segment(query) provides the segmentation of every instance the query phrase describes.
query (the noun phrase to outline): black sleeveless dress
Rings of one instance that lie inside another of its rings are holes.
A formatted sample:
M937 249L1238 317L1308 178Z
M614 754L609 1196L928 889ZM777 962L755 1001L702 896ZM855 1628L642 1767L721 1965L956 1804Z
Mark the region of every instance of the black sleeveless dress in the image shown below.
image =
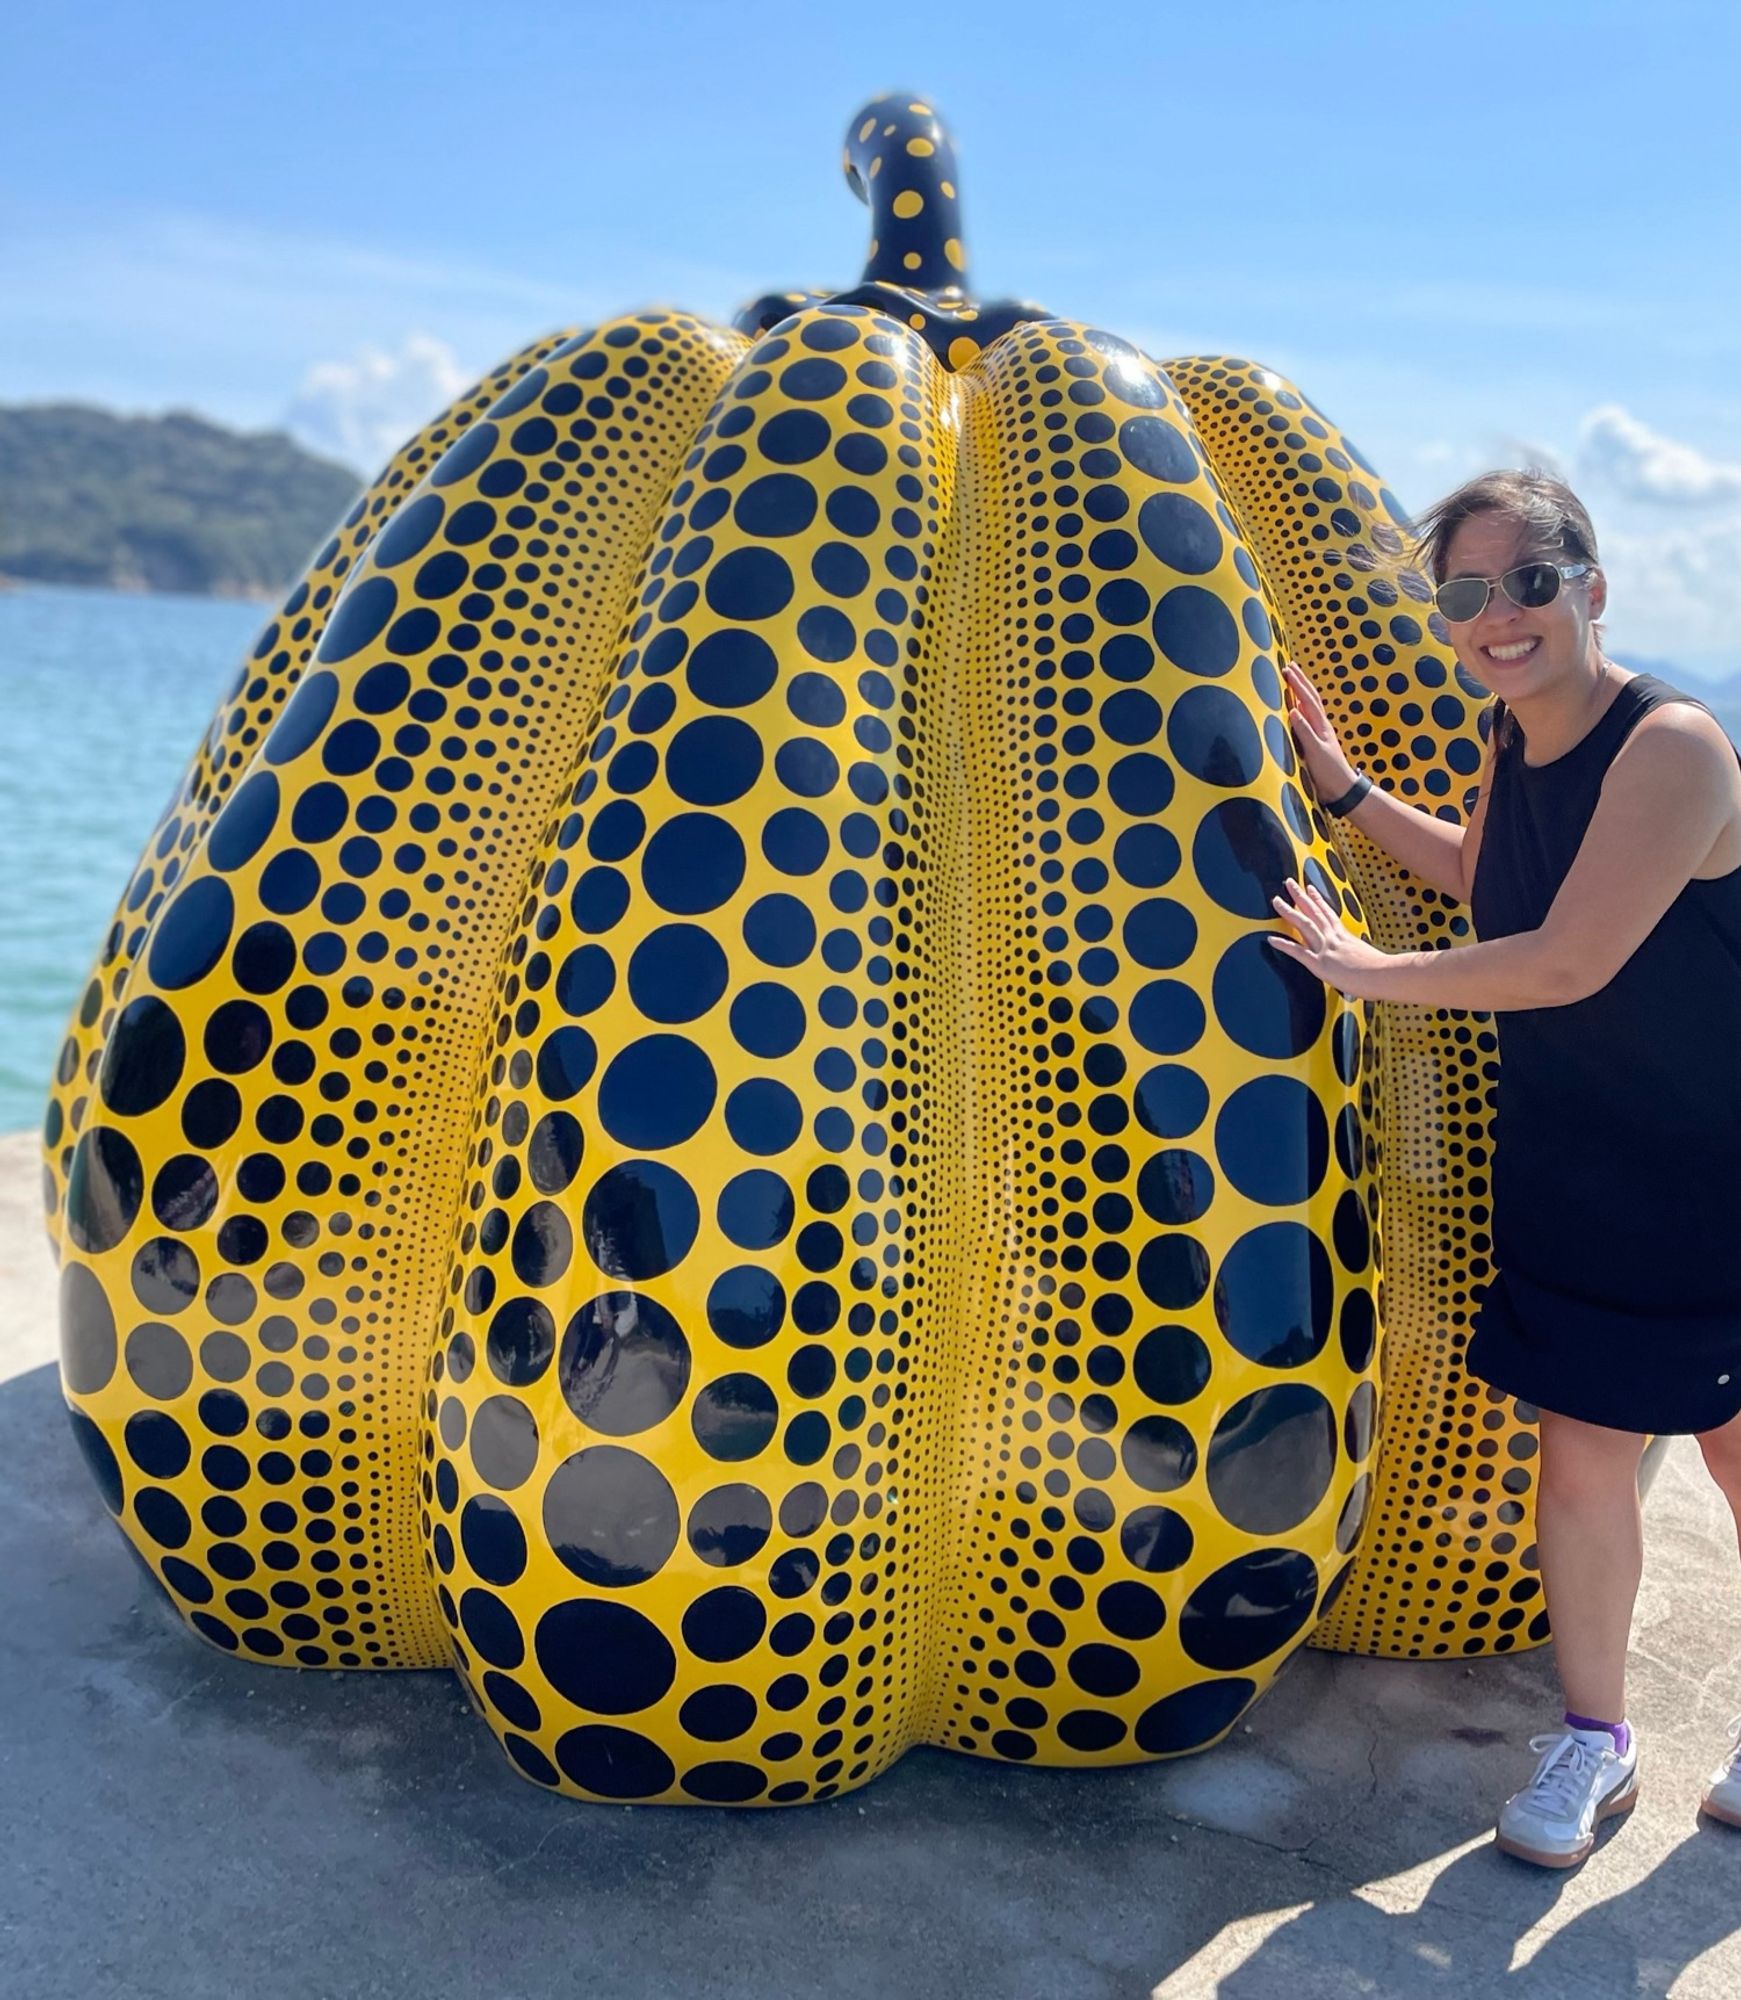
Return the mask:
M1712 881L1691 880L1607 987L1572 1005L1495 1013L1500 1050L1492 1198L1495 1277L1482 1296L1465 1363L1470 1373L1542 1409L1630 1433L1690 1433L1716 1427L1741 1412L1741 868ZM1535 769L1525 764L1521 729L1496 753L1470 908L1480 940L1537 929L1576 856L1610 765L1633 727L1657 705L1696 699L1642 672L1627 681L1586 736L1563 755Z

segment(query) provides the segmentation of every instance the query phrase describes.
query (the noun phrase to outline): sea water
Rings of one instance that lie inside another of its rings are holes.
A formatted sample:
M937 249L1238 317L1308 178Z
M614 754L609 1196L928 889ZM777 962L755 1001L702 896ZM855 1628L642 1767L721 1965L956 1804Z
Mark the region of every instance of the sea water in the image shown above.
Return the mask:
M62 1034L142 848L179 781L223 693L271 612L267 605L175 596L137 596L97 590L25 588L0 591L0 722L6 750L0 761L0 1132L38 1125Z

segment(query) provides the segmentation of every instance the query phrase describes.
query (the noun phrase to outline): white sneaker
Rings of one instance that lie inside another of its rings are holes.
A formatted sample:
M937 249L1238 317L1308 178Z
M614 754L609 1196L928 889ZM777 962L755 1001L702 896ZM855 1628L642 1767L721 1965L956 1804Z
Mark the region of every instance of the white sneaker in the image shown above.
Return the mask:
M1737 1716L1727 1726L1733 1740L1727 1759L1711 1773L1701 1804L1704 1812L1716 1819L1732 1825L1741 1826L1741 1716Z
M1529 1748L1542 1754L1530 1784L1508 1799L1498 1819L1495 1842L1501 1851L1541 1866L1565 1868L1577 1865L1590 1853L1600 1820L1631 1811L1637 1796L1637 1737L1634 1731L1624 1757L1615 1750L1611 1732L1567 1727L1531 1738ZM1741 1782L1737 1782L1736 1797L1741 1802Z

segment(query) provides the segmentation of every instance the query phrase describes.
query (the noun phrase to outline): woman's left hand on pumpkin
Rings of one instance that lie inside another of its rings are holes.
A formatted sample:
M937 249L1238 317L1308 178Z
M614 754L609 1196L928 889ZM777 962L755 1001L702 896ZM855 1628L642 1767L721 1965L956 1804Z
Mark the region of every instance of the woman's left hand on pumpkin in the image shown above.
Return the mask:
M1272 907L1299 932L1298 938L1270 935L1271 946L1304 964L1348 998L1375 997L1370 976L1389 962L1389 955L1352 934L1316 887L1290 878L1286 884L1287 895L1272 897Z

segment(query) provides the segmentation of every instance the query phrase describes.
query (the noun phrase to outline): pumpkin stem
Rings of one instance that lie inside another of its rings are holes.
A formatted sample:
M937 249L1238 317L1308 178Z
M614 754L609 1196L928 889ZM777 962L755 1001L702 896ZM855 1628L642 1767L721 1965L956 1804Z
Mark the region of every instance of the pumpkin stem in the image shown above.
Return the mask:
M962 240L954 147L933 110L910 93L892 92L870 102L853 118L847 134L843 164L849 186L873 211L873 236L863 282L881 282L936 294L962 294L966 283L967 261Z

